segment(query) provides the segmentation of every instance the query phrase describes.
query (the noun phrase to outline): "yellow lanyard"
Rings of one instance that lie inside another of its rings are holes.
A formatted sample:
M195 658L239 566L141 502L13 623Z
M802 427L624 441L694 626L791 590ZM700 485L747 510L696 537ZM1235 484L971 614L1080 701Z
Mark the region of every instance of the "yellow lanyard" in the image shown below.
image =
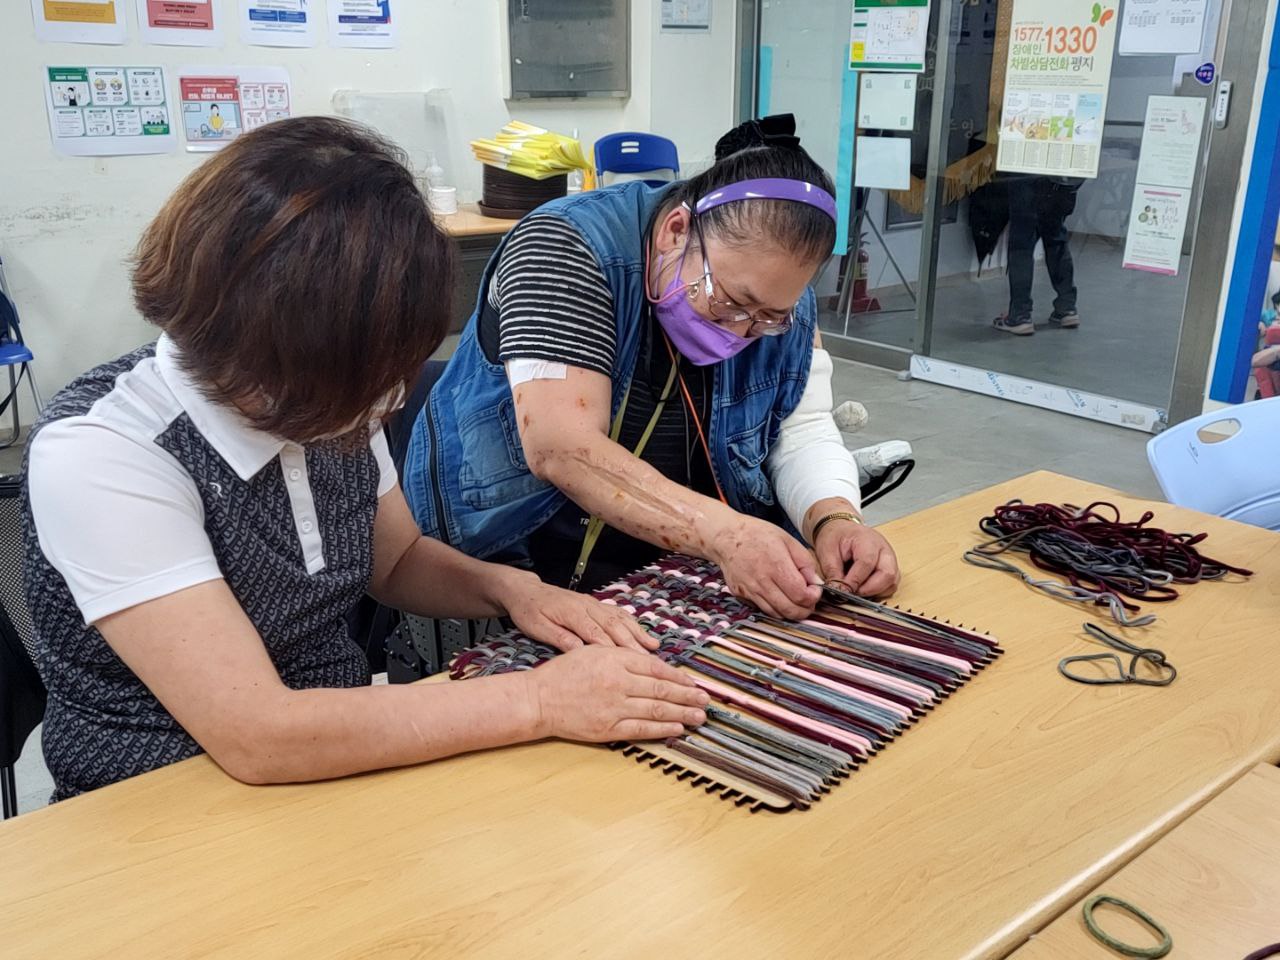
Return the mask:
M605 525L603 520L597 515L592 515L589 520L582 547L568 586L570 590L576 589L584 574L590 556ZM641 457L664 410L666 403L671 395L678 371L678 364L673 361L670 372L654 411L636 446L631 452L637 459ZM615 444L619 439L628 402L631 385L629 383L610 428L609 437Z

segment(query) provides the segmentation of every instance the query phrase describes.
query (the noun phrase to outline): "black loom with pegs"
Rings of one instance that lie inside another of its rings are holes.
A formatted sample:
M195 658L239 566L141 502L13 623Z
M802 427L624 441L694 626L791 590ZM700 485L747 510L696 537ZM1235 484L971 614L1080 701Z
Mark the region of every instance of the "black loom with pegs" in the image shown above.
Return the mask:
M815 613L802 623L765 617L729 594L715 564L682 555L671 555L595 592L596 598L631 612L660 643L659 656L687 670L712 699L705 725L665 742L613 745L625 755L738 804L778 811L808 808L1000 655L1001 648L990 636L828 587ZM558 652L515 632L490 639L457 655L449 667L454 680L537 667Z

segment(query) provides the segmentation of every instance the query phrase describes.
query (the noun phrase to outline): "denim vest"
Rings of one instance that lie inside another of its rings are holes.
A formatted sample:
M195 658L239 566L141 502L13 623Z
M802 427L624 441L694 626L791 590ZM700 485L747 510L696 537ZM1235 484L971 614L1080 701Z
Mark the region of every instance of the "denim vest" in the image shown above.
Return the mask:
M489 362L479 342L479 315L506 241L494 253L482 277L477 307L447 367L413 425L402 481L408 503L421 530L476 557L514 563L528 560L527 539L565 504L567 496L530 472L519 436L511 389L502 363ZM763 465L784 420L798 404L808 378L816 318L816 299L809 289L796 307L794 327L784 336L762 338L734 357L714 365L708 436L714 472L731 507L754 517L775 515L775 497ZM596 255L613 295L617 336L610 398L615 415L633 374L648 313L645 291L645 238L651 219L669 188L634 181L553 201L536 212L558 216L579 232Z

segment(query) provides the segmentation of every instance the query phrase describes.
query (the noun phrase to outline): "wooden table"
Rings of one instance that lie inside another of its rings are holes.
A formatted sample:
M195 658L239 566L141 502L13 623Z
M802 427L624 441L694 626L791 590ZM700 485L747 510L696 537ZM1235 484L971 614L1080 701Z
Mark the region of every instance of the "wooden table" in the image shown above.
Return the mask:
M1109 878L1088 895L1103 893L1123 898L1148 913L1169 931L1175 945L1169 959L1238 960L1266 945L1280 941L1280 767L1259 764L1114 876ZM1081 958L1114 956L1089 934L1082 919L1083 899L1016 953L1013 960L1077 960ZM1151 932L1127 914L1100 907L1094 913L1103 930L1124 942L1147 947L1158 942Z
M446 233L456 238L485 237L500 237L510 231L519 221L510 219L491 218L481 213L475 204L460 204L457 213L439 218L440 225Z
M1004 657L807 813L749 814L601 748L547 742L323 784L254 788L235 783L203 756L0 825L0 952L17 957L591 957L839 957L887 959L1004 956L1257 763L1280 760L1280 536L1163 505L1152 505L1163 527L1210 530L1206 551L1257 569L1251 582L1199 584L1159 612L1163 621L1147 635L1167 651L1181 674L1170 688L1095 688L1072 685L1054 672L1059 657L1092 649L1079 633L1084 610L1036 594L1012 578L961 563L979 517L1009 498L1080 503L1110 497L1131 517L1149 504L1054 474L1036 473L887 525L904 565L901 604L992 630L1008 648Z

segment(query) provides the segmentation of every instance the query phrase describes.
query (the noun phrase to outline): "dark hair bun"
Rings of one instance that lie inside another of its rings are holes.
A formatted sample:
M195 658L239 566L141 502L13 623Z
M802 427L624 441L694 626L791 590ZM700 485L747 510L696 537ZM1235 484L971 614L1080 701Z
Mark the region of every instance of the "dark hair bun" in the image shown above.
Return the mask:
M715 147L715 158L717 162L743 150L759 147L773 147L791 150L800 150L800 139L795 135L796 123L794 114L781 114L745 122L727 133L718 140Z

